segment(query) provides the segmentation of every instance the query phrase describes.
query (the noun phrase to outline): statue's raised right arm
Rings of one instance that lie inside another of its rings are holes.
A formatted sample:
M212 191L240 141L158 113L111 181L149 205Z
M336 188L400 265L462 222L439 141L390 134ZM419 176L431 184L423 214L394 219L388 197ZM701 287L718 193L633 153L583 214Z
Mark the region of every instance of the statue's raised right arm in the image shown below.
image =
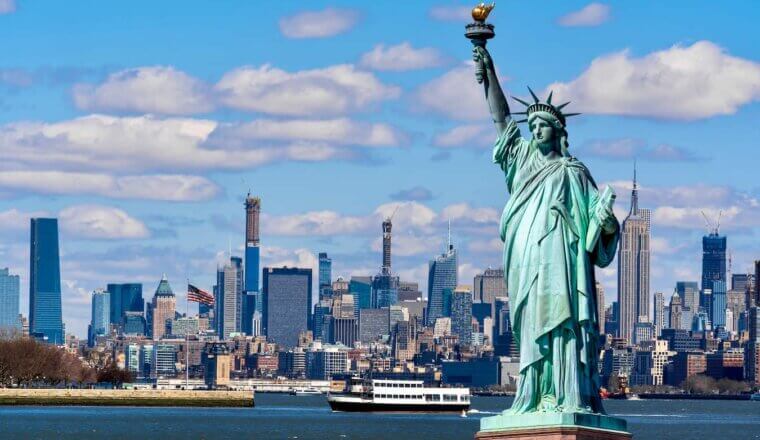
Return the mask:
M473 49L473 59L476 64L476 78L478 82L484 85L485 94L493 120L500 136L506 130L510 115L510 111L507 101L499 83L491 56L485 47L477 44Z

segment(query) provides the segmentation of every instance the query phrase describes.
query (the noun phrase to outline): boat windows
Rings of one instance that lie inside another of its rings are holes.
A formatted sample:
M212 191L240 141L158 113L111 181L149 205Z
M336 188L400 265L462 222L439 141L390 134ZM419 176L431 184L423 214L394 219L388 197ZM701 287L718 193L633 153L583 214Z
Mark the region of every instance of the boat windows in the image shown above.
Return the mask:
M457 397L456 395L446 394L444 395L443 396L443 400L447 402L456 401L457 401Z
M436 402L440 401L440 395L434 394L426 394L425 396L425 400L429 402Z

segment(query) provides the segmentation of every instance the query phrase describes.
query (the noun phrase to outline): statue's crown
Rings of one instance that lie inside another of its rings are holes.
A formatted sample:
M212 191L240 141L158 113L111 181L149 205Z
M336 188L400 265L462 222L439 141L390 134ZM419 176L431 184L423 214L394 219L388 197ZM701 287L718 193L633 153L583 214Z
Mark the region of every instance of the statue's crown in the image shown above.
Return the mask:
M551 104L553 91L550 91L545 103L542 103L529 86L528 89L534 101L533 103L529 103L521 99L514 96L512 98L527 107L525 112L514 112L514 114L519 114L526 115L526 118L521 120L515 121L518 123L527 122L531 114L537 112L545 112L550 114L557 118L563 126L566 126L566 118L581 114L579 113L563 113L561 110L570 103L569 101L557 106Z

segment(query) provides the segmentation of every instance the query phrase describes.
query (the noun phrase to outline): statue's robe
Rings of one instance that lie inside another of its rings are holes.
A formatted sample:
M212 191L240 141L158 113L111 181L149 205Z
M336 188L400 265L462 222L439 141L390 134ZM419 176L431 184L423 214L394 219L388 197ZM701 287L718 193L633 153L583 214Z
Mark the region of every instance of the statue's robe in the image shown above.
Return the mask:
M500 232L504 245L503 260L509 295L511 326L520 350L520 375L516 397L510 412L519 413L538 411L587 412L603 412L599 395L598 355L599 323L595 293L594 265L605 267L612 262L617 246L619 227L612 233L602 232L592 252L586 250L587 232L599 199L599 192L586 166L569 155L549 160L538 150L535 142L523 139L515 122L510 120L507 128L497 140L493 152L493 159L504 171L510 197L501 217Z

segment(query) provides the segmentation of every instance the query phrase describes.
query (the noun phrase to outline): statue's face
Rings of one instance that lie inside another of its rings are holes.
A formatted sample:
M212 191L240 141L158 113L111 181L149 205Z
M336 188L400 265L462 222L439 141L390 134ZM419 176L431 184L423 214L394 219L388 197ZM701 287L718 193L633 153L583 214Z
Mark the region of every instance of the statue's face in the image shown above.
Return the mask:
M554 141L555 133L554 127L548 122L544 120L537 116L530 124L530 128L534 139L539 145L553 145Z

